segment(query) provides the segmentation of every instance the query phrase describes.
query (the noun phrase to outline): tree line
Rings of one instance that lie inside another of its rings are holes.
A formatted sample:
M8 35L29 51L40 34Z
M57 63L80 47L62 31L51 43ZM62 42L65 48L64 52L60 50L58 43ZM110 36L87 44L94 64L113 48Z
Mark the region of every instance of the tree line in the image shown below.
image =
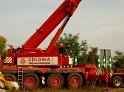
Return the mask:
M98 57L97 59L97 57L98 47L93 47L88 45L87 40L80 40L79 38L80 34L79 33L77 34L72 34L70 33L66 34L68 33L63 33L63 34L58 40L55 45L57 46L60 45L62 46L63 45L67 47L69 49L65 52L67 53L63 52L63 53L67 54L71 57L73 58L73 57L77 56L78 62L79 65L88 64L97 64ZM115 56L113 56L113 67L114 69L121 68L119 69L124 70L124 52L116 50L115 52ZM2 56L6 56L7 50L6 51L7 40L4 36L0 36L0 53Z

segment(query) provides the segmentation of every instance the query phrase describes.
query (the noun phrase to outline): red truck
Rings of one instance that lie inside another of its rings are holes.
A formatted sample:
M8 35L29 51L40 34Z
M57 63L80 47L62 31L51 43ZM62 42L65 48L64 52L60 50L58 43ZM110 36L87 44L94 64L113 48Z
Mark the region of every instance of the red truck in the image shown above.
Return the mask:
M16 49L11 46L8 50L8 53L6 59L2 60L0 66L1 64L0 70L4 75L6 80L15 81L19 82L20 87L31 88L36 88L43 85L54 88L62 88L66 83L69 87L76 88L82 86L82 84L87 83L87 81L91 81L94 80L94 76L96 76L96 69L97 71L96 65L91 65L89 64L81 66L82 65L73 65L74 61L73 60L70 56L65 55L60 51L64 51L66 48L67 50L66 46L55 46L55 44L57 40L61 34L70 18L73 14L77 8L81 0L64 0L64 1L55 11L41 26L21 47L16 48ZM42 48L37 48L47 37L61 22L63 22L61 26L58 30L51 42L46 50L40 49ZM121 80L123 79L121 75L117 74L117 76L114 74L111 79L119 79L121 76ZM99 78L106 82L105 74L102 74ZM116 85L117 88L120 85Z

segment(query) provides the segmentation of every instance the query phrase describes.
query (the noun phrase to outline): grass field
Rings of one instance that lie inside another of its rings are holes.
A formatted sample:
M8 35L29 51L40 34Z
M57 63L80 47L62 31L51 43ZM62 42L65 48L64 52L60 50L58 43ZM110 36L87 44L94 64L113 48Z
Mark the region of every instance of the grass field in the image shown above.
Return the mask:
M109 88L111 87L107 88L108 90L109 91L105 91L106 88L104 87L95 87L95 88L91 90L91 89L85 86L85 87L80 88L76 89L56 89L46 88L40 89L36 89L32 90L34 89L30 90L21 90L17 92L124 92L124 88Z
M108 91L103 90L106 88L102 87L96 87L92 90L88 89L90 88L84 87L86 88L74 89L52 89L46 88L40 89L36 89L32 90L34 89L30 90L19 90L15 92L124 92L124 88L108 88ZM11 91L0 89L0 92L14 92L16 91L12 91L11 89Z

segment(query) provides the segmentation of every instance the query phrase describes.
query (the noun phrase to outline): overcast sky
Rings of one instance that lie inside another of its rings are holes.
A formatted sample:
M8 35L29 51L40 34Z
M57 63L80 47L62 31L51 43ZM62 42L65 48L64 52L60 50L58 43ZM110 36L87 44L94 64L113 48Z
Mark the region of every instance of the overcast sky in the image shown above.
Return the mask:
M75 34L80 33L80 40L87 40L89 46L97 47L100 49L106 49L119 50L124 51L124 0L82 0L81 4L80 5L75 13L67 25L64 32L66 33L70 33ZM64 0L0 0L0 35L4 36L8 39L7 43L10 44L14 45L14 47L18 47L22 45L35 31L35 30L39 28L42 24L53 12ZM48 44L53 36L54 32L40 47L45 48Z

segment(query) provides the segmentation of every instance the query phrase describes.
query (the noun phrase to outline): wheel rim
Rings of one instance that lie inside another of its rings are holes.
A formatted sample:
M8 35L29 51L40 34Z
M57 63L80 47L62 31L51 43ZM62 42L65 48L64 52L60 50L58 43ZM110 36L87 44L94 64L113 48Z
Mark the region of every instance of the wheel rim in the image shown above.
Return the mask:
M116 86L120 86L120 84L121 84L119 79L117 79L116 78L115 83Z
M13 78L9 76L5 76L5 80L9 81L13 81Z
M77 76L73 76L70 81L71 86L74 87L78 87L78 86L80 82L79 78Z
M25 80L25 84L27 87L31 87L35 86L36 82L34 78L32 77L27 77Z
M53 77L52 80L52 85L56 87L59 86L61 81L59 77Z

